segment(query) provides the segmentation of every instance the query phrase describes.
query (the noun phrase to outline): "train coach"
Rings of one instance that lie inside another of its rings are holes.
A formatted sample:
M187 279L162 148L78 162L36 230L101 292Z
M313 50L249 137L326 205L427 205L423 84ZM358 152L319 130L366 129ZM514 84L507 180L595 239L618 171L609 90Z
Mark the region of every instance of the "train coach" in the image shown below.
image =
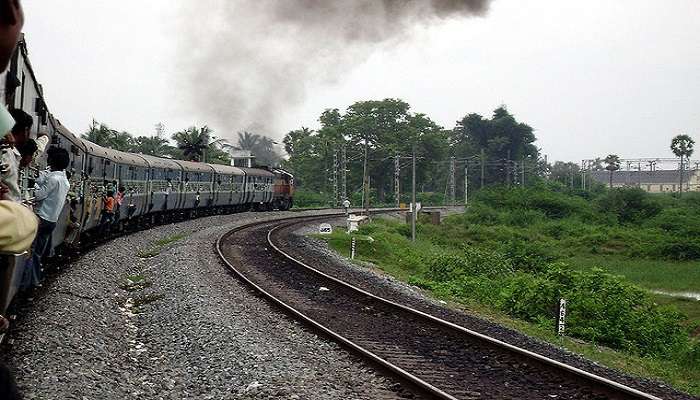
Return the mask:
M180 160L123 152L103 147L83 139L73 133L50 114L44 100L43 89L36 79L27 55L26 42L22 39L17 48L5 80L0 85L4 91L7 108L22 109L34 118L32 137L45 134L50 137L50 145L66 149L70 156L70 164L66 171L70 185L70 190L52 237L51 249L54 254L63 254L87 242L94 242L126 231L164 222L181 220L200 216L253 210L257 211L288 210L293 205L293 175L281 169L259 168L244 168ZM30 255L26 252L22 254L0 253L0 312L4 312L10 304L20 285L25 263ZM31 205L33 198L31 183L38 170L25 169L22 173L24 201ZM112 219L105 221L103 214L103 197L109 193L120 199ZM45 156L38 161L40 166L46 166Z

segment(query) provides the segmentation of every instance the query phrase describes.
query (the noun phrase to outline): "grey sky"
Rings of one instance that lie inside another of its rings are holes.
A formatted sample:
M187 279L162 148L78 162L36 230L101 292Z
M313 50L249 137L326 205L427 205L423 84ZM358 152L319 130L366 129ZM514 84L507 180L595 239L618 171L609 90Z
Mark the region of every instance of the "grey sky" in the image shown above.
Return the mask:
M517 118L535 127L540 148L552 159L575 160L618 152L622 157L671 156L668 146L673 135L686 132L700 141L700 1L594 0L494 0L490 12L483 18L457 19L417 28L399 43L379 45L369 58L333 82L309 86L306 98L286 108L276 124L277 136L303 125L317 127L316 117L327 107L344 108L356 100L400 97L448 128L466 113L475 112L486 115L503 102ZM27 17L25 28L32 62L53 113L77 133L84 131L93 117L118 129L137 134L152 134L154 124L162 120L169 133L191 125L209 123L182 83L175 54L185 15L173 8L174 0L69 0L24 0ZM194 17L190 23L206 42L206 22ZM213 126L220 136L231 137L240 127ZM213 73L200 79L216 79ZM186 0L201 3L214 0Z

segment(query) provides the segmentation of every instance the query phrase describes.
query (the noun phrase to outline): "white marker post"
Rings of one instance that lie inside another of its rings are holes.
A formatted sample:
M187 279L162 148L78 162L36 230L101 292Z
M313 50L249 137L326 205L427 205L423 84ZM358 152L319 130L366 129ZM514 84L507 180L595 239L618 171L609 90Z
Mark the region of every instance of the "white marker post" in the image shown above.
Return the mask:
M559 300L558 309L557 328L557 332L560 336L564 335L565 329L566 308L567 304L565 298L564 300L563 298Z
M351 259L353 259L355 258L356 248L356 240L354 236L351 240Z

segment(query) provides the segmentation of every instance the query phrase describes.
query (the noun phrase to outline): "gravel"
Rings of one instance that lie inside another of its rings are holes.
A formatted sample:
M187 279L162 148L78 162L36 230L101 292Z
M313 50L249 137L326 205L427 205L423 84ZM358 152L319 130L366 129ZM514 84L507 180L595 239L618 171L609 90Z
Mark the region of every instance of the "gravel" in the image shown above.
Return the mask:
M220 235L236 226L257 220L300 213L250 213L210 217L158 227L116 239L88 252L49 282L44 290L23 308L10 336L13 343L2 356L14 373L25 399L235 399L244 398L329 399L367 399L391 397L396 384L333 343L314 335L254 294L228 273L215 254L213 244ZM185 234L184 238L159 248L153 244L159 240ZM140 256L160 251L158 255L148 258Z

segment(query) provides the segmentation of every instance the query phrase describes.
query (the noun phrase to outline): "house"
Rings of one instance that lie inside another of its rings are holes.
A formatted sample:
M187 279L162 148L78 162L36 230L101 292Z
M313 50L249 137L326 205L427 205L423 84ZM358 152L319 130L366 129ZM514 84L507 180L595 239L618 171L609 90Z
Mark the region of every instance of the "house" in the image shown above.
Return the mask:
M680 185L680 170L633 171L619 170L612 173L612 187L638 187L651 193L677 192ZM683 176L683 191L700 191L700 171L696 170L685 170ZM589 176L595 181L608 186L610 185L610 172L605 170L600 171L589 171Z

